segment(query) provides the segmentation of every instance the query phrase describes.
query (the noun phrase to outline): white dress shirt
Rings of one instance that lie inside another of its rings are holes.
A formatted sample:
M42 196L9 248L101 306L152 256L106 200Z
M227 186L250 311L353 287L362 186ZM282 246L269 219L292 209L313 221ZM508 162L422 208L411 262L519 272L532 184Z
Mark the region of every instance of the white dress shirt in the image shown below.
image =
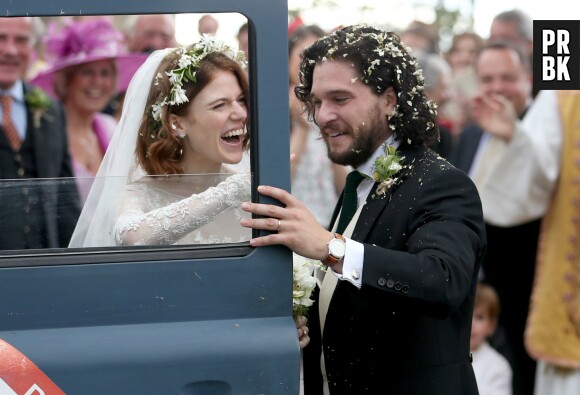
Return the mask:
M473 360L472 365L476 379L480 395L512 395L512 370L506 359L485 341L478 349L472 352Z
M332 271L339 279L348 281L360 289L362 285L362 276L364 264L364 244L346 237L346 247L342 270L342 274ZM391 145L397 148L399 144L392 135L374 152L368 160L356 169L362 174L367 176L359 185L357 189L357 197L358 195L357 208L365 204L375 182L372 178L375 160L380 156L384 155L383 144Z
M563 139L562 132L562 127L556 94L554 91L541 91L527 112L523 120L519 122L514 135L508 144L503 156L490 176L490 181L479 191L482 203L484 218L487 223L497 226L507 227L516 226L542 217L545 213L551 197L559 173L560 159Z

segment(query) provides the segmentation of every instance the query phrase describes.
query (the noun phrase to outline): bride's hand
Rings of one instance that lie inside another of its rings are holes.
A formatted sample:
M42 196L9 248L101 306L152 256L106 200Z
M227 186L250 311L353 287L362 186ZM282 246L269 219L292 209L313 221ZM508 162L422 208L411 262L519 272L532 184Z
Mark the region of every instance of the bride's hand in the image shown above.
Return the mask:
M307 322L306 318L302 316L298 316L296 320L297 333L299 341L300 348L303 349L309 344L310 338L308 334L309 333L309 329L307 326Z

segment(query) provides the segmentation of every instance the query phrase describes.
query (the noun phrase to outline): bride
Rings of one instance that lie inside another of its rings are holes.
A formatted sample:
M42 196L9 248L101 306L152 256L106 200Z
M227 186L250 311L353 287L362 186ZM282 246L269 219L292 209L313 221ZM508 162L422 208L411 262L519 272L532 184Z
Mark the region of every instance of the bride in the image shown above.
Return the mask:
M208 36L204 36L199 42L188 47L162 50L152 54L134 76L128 89L122 117L104 158L70 243L68 247L229 243L249 240L252 235L238 224L243 212L239 208L241 202L250 200L250 173L235 173L233 166L241 161L248 144L246 99L248 95L248 85L245 75L243 54Z

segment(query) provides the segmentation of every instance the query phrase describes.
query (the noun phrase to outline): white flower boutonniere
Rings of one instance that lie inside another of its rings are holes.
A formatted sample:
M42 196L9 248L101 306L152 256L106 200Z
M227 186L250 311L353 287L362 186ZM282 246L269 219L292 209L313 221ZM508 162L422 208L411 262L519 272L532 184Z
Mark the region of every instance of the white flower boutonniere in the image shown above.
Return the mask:
M327 268L318 261L305 258L296 254L293 254L293 316L295 320L300 316L307 317L308 309L313 303L313 301L310 297L317 283L316 277L313 274L314 268Z
M401 157L394 146L384 144L383 149L385 154L376 158L373 168L373 177L374 181L379 183L376 191L376 195L383 196L387 191L400 180L396 176L403 168L402 162L405 157Z
M25 101L28 107L32 112L34 125L35 129L40 127L40 121L52 103L51 99L39 88L33 88L25 94Z

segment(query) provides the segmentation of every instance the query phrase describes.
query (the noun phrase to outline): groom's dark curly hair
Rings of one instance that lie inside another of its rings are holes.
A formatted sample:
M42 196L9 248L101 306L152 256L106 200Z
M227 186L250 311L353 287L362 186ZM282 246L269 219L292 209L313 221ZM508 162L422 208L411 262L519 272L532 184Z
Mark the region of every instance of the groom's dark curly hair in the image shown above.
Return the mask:
M388 122L401 144L418 145L432 145L439 139L439 132L436 120L436 106L426 98L422 72L416 60L401 42L399 36L394 33L363 25L354 25L336 31L318 40L302 52L302 59L300 67L300 85L295 88L295 94L305 106L310 119L314 120L315 110L311 101L311 93L314 69L316 65L326 61L346 62L353 65L360 80L371 88L375 94L381 95L388 87L392 87L397 95L396 113L390 116Z

